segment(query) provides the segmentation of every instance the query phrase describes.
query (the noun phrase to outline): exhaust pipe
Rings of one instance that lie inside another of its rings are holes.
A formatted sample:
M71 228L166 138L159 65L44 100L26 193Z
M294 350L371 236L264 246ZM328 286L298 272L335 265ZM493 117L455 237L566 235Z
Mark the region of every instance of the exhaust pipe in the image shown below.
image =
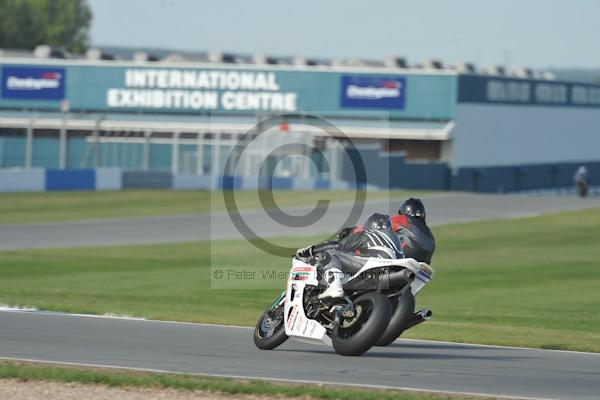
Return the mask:
M415 278L415 274L408 269L401 269L403 270L390 272L387 276L387 288L402 288L408 283L412 282Z
M432 311L428 309L423 309L413 314L413 318L406 329L408 329L427 321L431 319L432 317Z
M415 278L416 277L414 273L414 272L411 271L407 269L404 269L402 272L404 279L405 279L410 282L412 282Z

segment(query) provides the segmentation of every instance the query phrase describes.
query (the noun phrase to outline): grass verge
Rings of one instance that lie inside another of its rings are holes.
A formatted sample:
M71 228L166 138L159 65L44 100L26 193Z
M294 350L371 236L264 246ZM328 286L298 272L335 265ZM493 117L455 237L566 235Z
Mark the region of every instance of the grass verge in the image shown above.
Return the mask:
M58 192L36 193L0 193L0 223L28 223L109 218L124 218L154 216L163 216L193 213L206 213L226 210L222 192L216 191L127 190L110 192ZM316 190L314 191L273 191L274 200L278 206L304 206L311 207L319 200L330 200L331 202L352 201L356 194L352 191L342 191ZM248 209L262 207L259 197L260 191L235 191L235 199L239 209ZM388 192L367 192L367 199L388 198L402 198L408 193L399 191ZM275 203L267 200L264 207L272 207Z
M112 387L135 387L202 391L236 396L245 395L276 397L327 399L352 400L440 400L445 399L466 400L475 398L452 395L417 393L395 390L380 390L352 389L311 384L300 385L272 383L258 380L239 380L179 374L168 374L81 367L62 366L16 362L0 362L0 379L16 379L22 381L47 381L101 385L106 385Z
M516 346L600 352L600 290L600 209L505 221L492 221L439 227L434 230L439 246L433 262L437 272L433 282L417 297L418 306L432 308L435 319L407 332L405 337ZM36 307L44 309L97 314L112 313L160 319L254 326L257 317L284 287L284 280L268 281L268 289L251 290L252 282L240 280L238 289L214 289L211 266L227 268L234 266L254 270L265 268L285 271L289 270L289 257L266 256L246 241L216 241L178 244L128 247L27 250L0 252L0 303ZM313 242L315 238L280 238L282 244L301 246Z

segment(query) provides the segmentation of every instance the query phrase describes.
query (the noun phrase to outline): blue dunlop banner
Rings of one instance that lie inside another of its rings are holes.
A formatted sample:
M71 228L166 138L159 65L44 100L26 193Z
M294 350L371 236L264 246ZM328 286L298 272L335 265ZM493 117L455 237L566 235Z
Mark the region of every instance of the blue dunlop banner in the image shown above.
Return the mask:
M404 109L405 105L406 79L402 77L393 77L356 75L354 76L342 76L341 81L341 88L340 103L341 107L352 108L398 109Z
M65 98L65 81L66 73L64 68L42 67L13 67L3 66L2 70L1 97L7 99L57 100L61 100Z
M487 77L467 75L461 75L459 81L458 103L489 103L524 105L557 106L584 107L600 107L600 85L596 85L581 83L570 83L548 80L539 80L497 77Z

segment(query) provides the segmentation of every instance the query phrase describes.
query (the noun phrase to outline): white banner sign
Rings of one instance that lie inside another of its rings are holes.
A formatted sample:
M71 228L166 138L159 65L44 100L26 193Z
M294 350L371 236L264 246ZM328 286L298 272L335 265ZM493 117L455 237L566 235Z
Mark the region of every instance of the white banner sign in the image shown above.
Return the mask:
M266 111L289 112L297 110L297 94L292 92L281 92L274 72L199 70L157 69L128 69L125 73L125 88L110 88L107 92L107 106L114 108L137 108L170 109L242 111Z

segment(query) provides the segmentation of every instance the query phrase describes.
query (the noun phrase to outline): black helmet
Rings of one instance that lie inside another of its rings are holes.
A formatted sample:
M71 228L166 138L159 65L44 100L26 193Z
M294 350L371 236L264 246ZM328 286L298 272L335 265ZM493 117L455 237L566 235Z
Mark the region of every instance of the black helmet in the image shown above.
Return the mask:
M413 217L425 219L426 217L426 212L425 207L423 203L420 199L413 198L409 198L402 204L399 210L399 214Z
M366 221L362 227L366 230L380 230L391 229L392 224L389 216L384 214L376 213L370 216Z

